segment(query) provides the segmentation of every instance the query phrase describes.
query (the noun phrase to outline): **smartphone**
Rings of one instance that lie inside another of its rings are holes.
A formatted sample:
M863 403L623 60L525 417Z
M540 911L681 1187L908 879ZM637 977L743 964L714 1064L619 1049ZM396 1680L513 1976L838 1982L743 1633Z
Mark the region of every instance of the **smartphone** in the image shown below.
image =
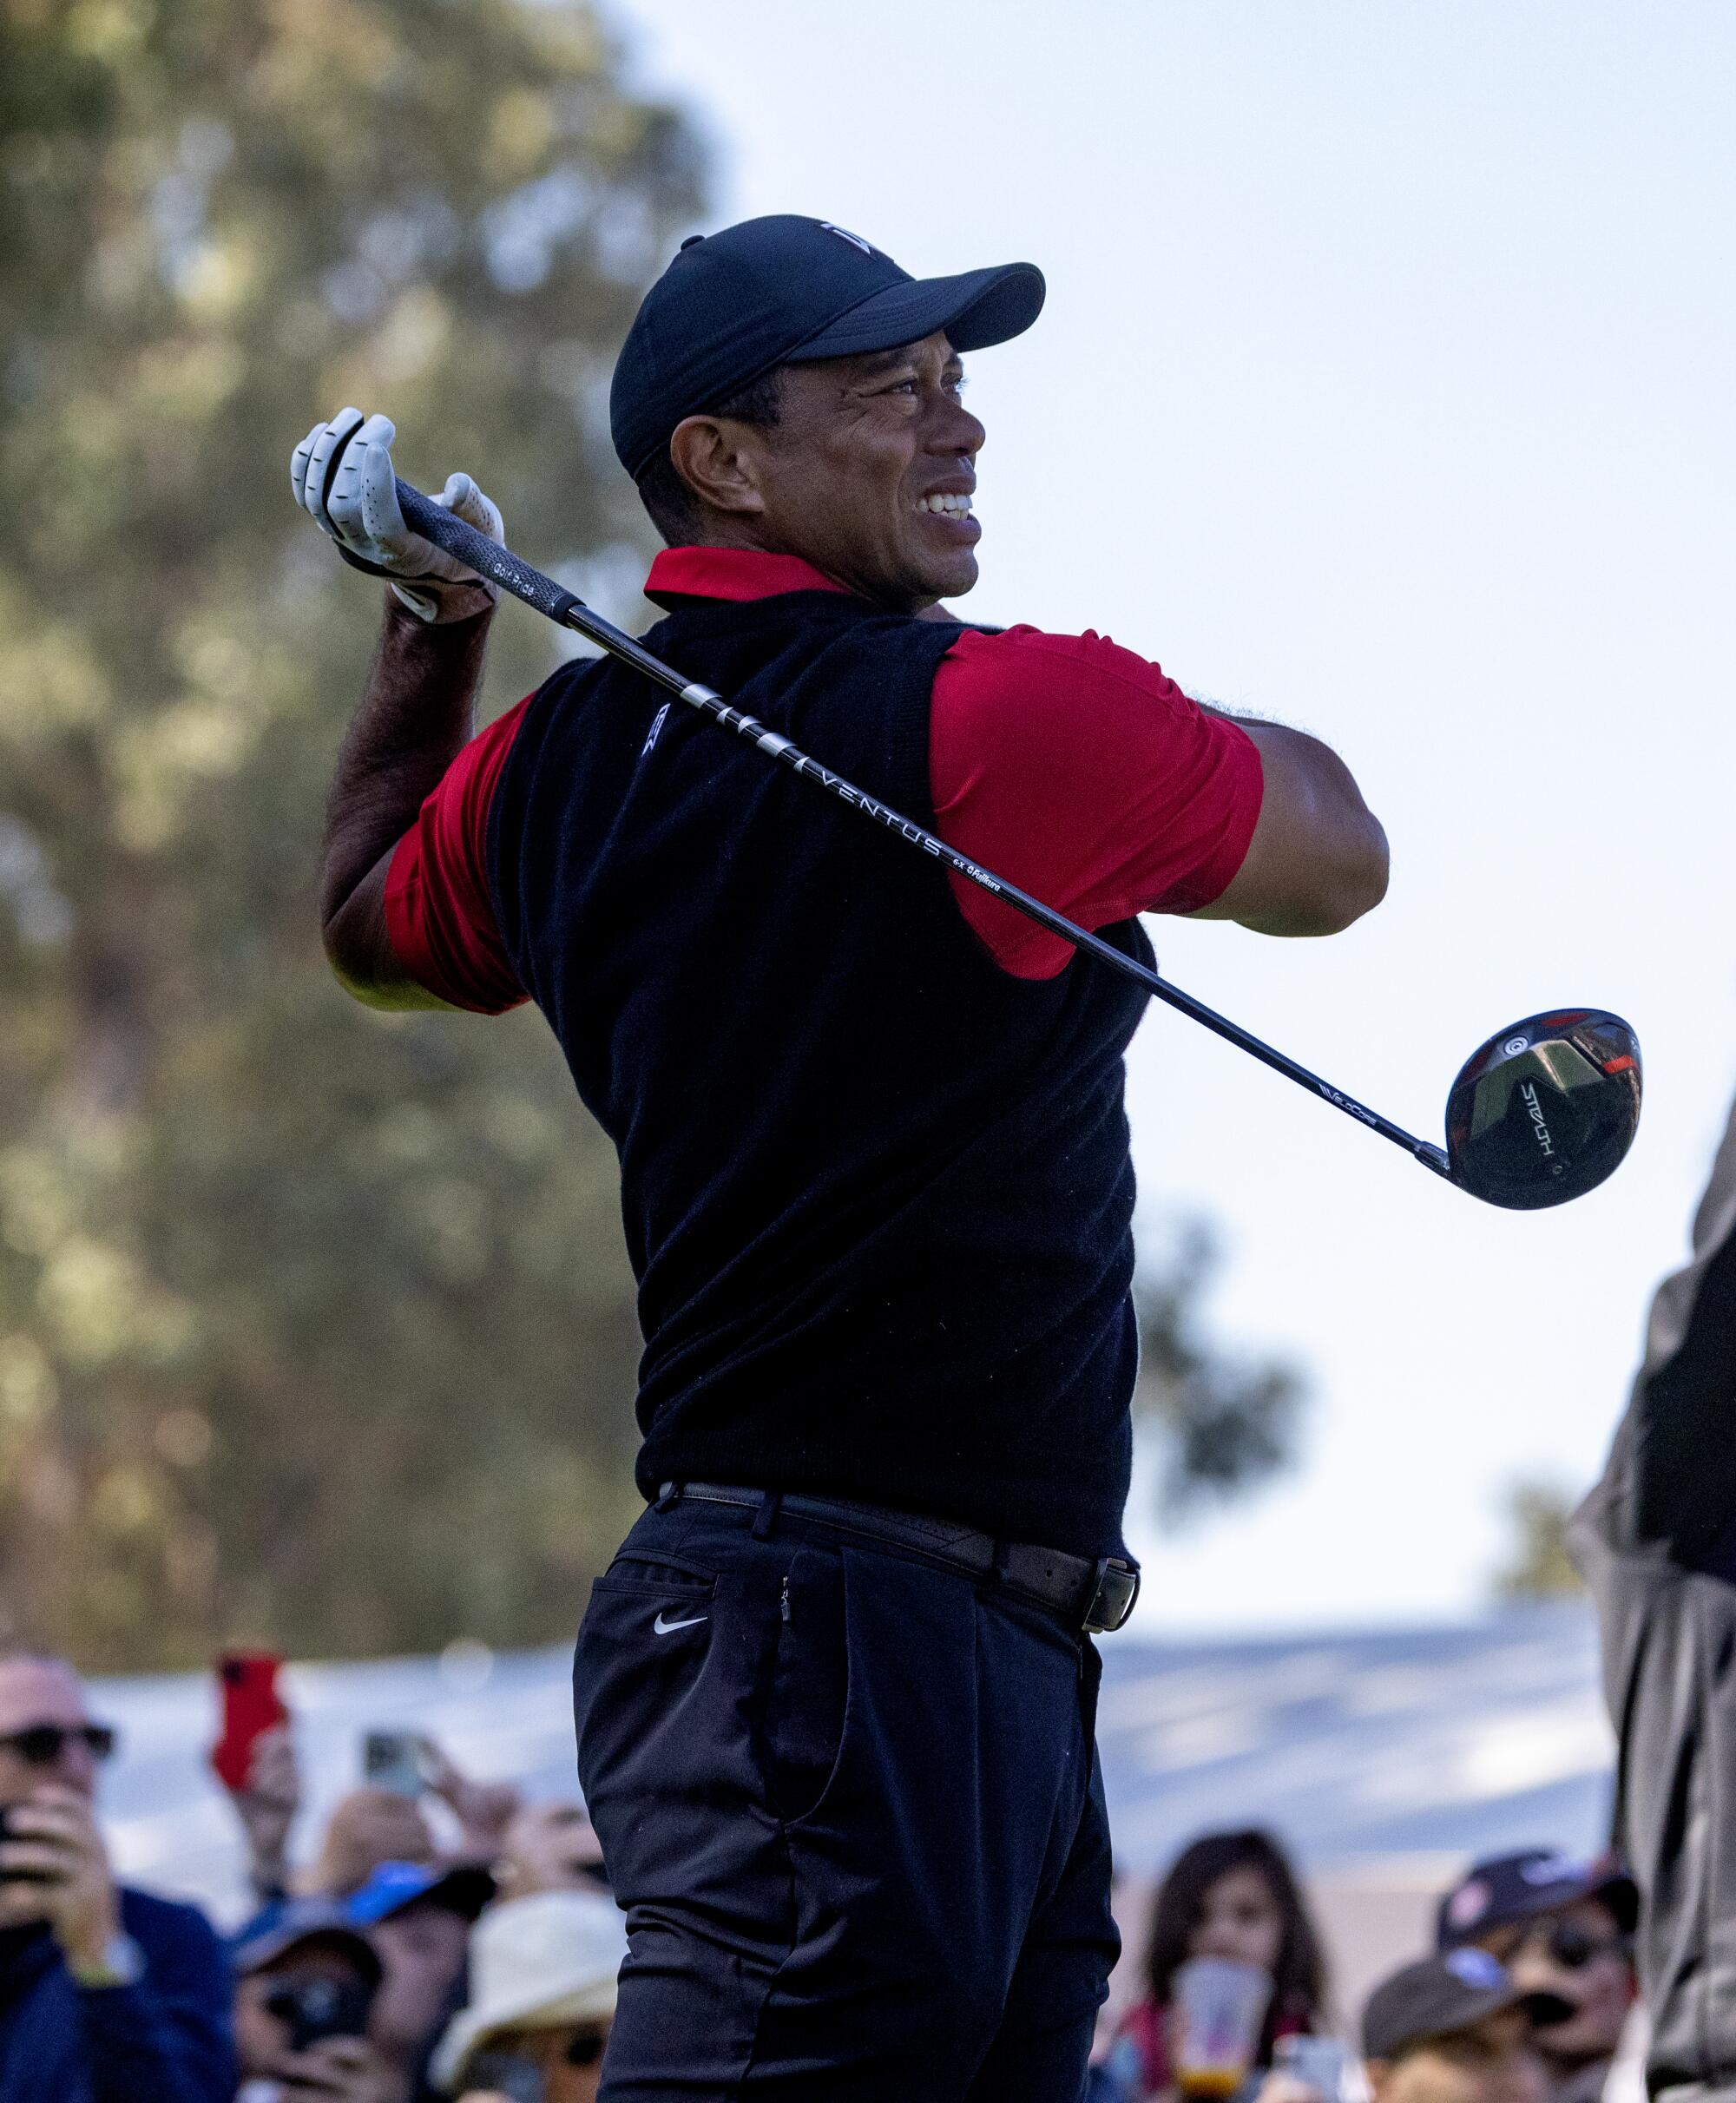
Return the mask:
M283 1660L274 1653L260 1652L227 1652L220 1656L215 1667L220 1692L221 1714L220 1734L210 1754L211 1763L220 1779L233 1792L247 1786L254 1744L262 1735L288 1721L288 1712L277 1688L277 1677Z
M418 1797L424 1791L426 1782L422 1738L417 1733L372 1729L363 1735L363 1778L371 1785L408 1797Z
M285 1984L271 1993L266 2002L266 2010L286 2025L289 2050L299 2054L327 2037L358 2037L365 2034L375 1989L358 1980L338 1981L327 1978L309 1978Z
M535 2063L510 2052L484 2050L475 2056L465 2073L465 2089L498 2094L507 2099L509 2103L544 2103L545 2086L541 2070Z
M1337 2039L1305 2034L1279 2037L1273 2045L1274 2065L1294 2076L1329 2103L1341 2103L1348 2065L1347 2048Z

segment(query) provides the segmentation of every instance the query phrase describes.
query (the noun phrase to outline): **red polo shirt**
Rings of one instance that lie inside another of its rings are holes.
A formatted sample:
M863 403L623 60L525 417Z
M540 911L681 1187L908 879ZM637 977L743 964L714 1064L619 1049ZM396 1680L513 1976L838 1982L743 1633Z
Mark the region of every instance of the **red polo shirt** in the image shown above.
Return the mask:
M1257 747L1236 725L1202 711L1154 664L1095 634L1051 634L1022 625L993 635L965 631L941 662L930 696L930 779L937 833L950 845L1092 930L1145 911L1187 913L1215 901L1242 864L1258 818L1263 783ZM490 801L529 696L477 736L458 755L393 853L385 902L391 945L409 976L450 1005L499 1013L525 998L498 940L487 876L486 841ZM644 589L659 602L687 596L744 601L791 591L843 589L797 557L687 546L662 550L654 562ZM1020 978L1047 979L1065 967L1073 948L962 877L951 876L954 897L968 923L1003 969Z

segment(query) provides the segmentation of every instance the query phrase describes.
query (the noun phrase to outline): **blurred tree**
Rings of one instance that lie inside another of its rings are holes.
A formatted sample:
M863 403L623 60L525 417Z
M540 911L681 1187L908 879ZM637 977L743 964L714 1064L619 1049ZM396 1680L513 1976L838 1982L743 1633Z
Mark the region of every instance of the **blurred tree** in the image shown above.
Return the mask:
M628 1508L635 1331L609 1149L583 1116L540 1019L373 1018L337 995L319 951L312 879L325 782L378 616L377 601L290 507L287 455L310 423L349 400L395 416L406 471L435 486L455 466L477 472L526 550L587 584L638 574L646 529L607 444L606 378L639 292L698 208L700 169L684 126L621 89L616 54L587 8L514 0L7 0L0 13L0 1611L94 1666L189 1662L232 1636L323 1653L564 1635ZM509 612L493 646L491 710L536 683L550 666L549 632Z
M1181 1516L1258 1486L1287 1467L1293 1457L1305 1389L1296 1371L1278 1363L1248 1364L1214 1352L1200 1335L1197 1311L1201 1292L1218 1259L1209 1232L1196 1220L1181 1226L1167 1263L1141 1272L1134 1286L1142 1353L1134 1411L1159 1432L1161 1443L1160 1505L1167 1516Z
M1494 1578L1494 1594L1502 1602L1516 1603L1560 1599L1582 1594L1584 1584L1568 1551L1567 1535L1577 1499L1555 1483L1525 1481L1510 1486L1504 1499L1511 1537L1508 1560Z

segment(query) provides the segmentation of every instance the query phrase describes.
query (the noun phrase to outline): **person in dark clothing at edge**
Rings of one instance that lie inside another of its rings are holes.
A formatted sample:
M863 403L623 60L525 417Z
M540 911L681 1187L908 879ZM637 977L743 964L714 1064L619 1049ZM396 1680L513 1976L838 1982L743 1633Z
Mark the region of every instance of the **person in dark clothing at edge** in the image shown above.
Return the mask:
M390 422L350 410L308 434L291 469L298 497L351 560L393 577L378 656L335 773L324 868L325 941L340 980L365 1002L497 1011L534 999L558 1035L582 1097L616 1145L643 1331L638 1481L649 1507L591 1594L575 1656L580 1777L630 1933L603 2098L1073 2099L1082 2092L1093 2021L1117 1947L1094 1720L1098 1664L1088 1634L1124 1620L1136 1582L1121 1537L1136 1350L1123 1055L1144 996L610 663L572 663L471 741L490 590L404 526L393 493ZM688 241L645 299L616 365L611 404L615 448L666 541L645 589L667 611L648 645L894 807L1141 957L1141 910L1207 915L1281 936L1337 932L1382 897L1386 842L1344 766L1312 738L1196 706L1153 664L1099 636L975 629L939 608L976 582L975 461L985 431L961 402L961 357L1029 327L1044 285L1028 263L918 282L848 229L779 214ZM1095 454L1111 411L1094 372L1075 377ZM496 536L499 515L465 476L444 500Z
M228 1962L214 1930L199 1910L116 1883L94 1817L97 1765L113 1747L113 1732L90 1717L78 1676L64 1660L13 1649L0 1658L0 2103L229 2103L235 2087Z
M1645 1354L1603 1475L1572 1521L1568 1542L1599 1610L1605 1696L1620 1740L1614 1839L1641 1894L1635 1952L1640 1987L1652 2024L1646 2080L1651 2095L1677 2103L1736 2098L1736 1117L1732 1117L1693 1224L1692 1260L1661 1285L1651 1307Z

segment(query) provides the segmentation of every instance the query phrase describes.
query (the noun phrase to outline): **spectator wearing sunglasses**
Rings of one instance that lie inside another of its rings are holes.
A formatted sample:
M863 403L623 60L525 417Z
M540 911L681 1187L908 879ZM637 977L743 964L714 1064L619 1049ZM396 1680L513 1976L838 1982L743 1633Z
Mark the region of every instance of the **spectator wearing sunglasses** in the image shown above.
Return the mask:
M1632 1951L1639 1896L1632 1880L1606 1862L1588 1863L1540 1848L1477 1862L1442 1900L1437 1922L1437 1946L1443 1950L1474 1946L1491 1955L1507 1968L1523 1993L1553 1997L1566 2011L1537 2026L1534 2038L1550 2076L1550 2103L1594 2103L1601 2093L1637 1994Z
M471 1938L472 1998L454 2020L434 2055L433 2075L437 2087L469 2103L514 2103L529 2095L543 2103L595 2103L601 2080L603 2053L615 2005L617 1975L628 1950L623 1919L614 1902L595 1892L550 1889L498 1903L483 1915Z
M227 1962L218 1938L200 1911L117 1884L93 1810L98 1768L115 1749L114 1732L89 1716L81 1680L65 1660L11 1650L0 1658L0 2103L227 2103L235 2086Z

